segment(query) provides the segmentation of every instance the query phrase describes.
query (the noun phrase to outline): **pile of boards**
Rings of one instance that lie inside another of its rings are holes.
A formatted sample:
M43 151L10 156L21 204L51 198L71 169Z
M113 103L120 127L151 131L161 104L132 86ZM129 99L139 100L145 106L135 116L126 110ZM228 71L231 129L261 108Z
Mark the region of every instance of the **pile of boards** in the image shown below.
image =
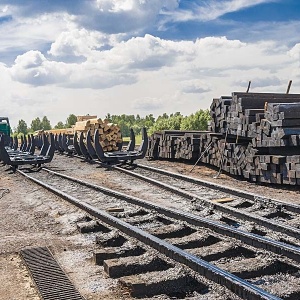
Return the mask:
M215 166L231 174L240 176L254 182L300 185L300 94L254 93L239 93L235 92L230 96L223 96L212 101L210 111L212 119L207 132L183 132L165 131L157 132L149 138L148 158L160 158L183 159L194 161L200 158L201 162Z
M85 140L86 133L90 130L91 135L93 139L96 128L99 132L99 140L104 152L115 151L119 150L118 144L122 143L122 137L120 127L116 124L110 123L108 119L103 120L94 116L86 115L88 116L77 116L77 121L72 128L56 129L48 130L44 133L63 134L74 136L76 131L78 136L82 132ZM34 135L40 135L45 131L37 131Z

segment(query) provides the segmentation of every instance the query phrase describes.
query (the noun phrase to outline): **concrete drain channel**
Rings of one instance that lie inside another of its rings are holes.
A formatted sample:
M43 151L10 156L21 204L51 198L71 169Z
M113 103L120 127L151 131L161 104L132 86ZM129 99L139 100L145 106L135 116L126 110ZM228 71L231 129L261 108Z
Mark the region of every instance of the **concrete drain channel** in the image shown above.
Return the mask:
M46 300L85 300L76 289L75 287L61 268L55 259L50 251L47 247L40 247L36 248L25 249L21 250L20 254L24 261L37 288L41 299Z

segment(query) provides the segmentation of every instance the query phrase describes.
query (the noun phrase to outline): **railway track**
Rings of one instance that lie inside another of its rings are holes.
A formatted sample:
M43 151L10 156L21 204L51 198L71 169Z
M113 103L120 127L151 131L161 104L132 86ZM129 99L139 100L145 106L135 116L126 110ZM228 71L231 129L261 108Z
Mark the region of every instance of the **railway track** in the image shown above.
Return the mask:
M177 194L186 199L189 199L192 204L192 210L197 211L199 215L213 219L217 219L234 227L241 227L246 230L250 226L245 226L245 222L259 225L261 229L249 228L254 232L261 235L267 235L267 229L275 233L271 238L277 238L281 241L299 246L300 232L300 206L268 198L263 197L259 195L215 184L183 175L144 165L139 164L132 166L114 166L113 169L140 180L145 181L157 186L162 189L170 191ZM282 236L276 233L281 232Z
M19 173L70 202L99 220L117 229L127 236L132 237L147 245L166 256L196 273L199 278L196 284L192 284L194 288L202 286L201 293L208 289L206 280L222 286L239 297L245 299L278 299L283 296L278 290L278 279L284 285L284 278L291 290L285 290L284 299L297 299L300 294L296 287L299 273L300 248L273 240L192 214L168 208L164 208L153 203L71 177L67 175L43 168L41 172L27 174L21 171ZM163 272L170 269L173 263L154 263L153 259L143 260L143 267L136 267L139 263L135 263L135 270L149 270L153 272L158 265L163 265L165 269L156 272ZM112 271L122 267L116 266L117 262L107 259L101 259L108 273L118 272ZM100 257L111 258L111 252L102 251ZM128 250L116 252L121 256L135 252ZM120 281L128 286L128 278ZM114 237L110 237L109 240L119 240ZM112 257L118 257L115 251ZM185 276L183 282L188 280Z

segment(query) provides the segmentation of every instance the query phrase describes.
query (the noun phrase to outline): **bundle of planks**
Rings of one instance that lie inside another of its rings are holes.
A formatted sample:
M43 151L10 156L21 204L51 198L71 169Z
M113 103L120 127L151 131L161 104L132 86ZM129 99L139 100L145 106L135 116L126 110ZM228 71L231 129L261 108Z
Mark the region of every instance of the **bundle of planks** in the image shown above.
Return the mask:
M118 144L122 143L122 137L120 129L118 125L111 123L106 119L104 120L97 118L93 118L80 121L77 121L74 127L74 132L82 132L86 134L89 129L92 137L93 137L96 129L98 129L99 133L99 140L102 147L105 152L110 151L115 151L119 149Z
M300 185L300 94L257 93L239 93L235 92L231 95L213 99L211 106L211 120L209 128L210 132L178 132L166 131L154 134L155 138L150 137L148 156L152 157L155 150L155 158L170 158L183 159L195 161L201 157L200 161L217 167L231 174L240 176L254 182Z
M64 134L72 136L74 135L74 128L72 127L70 128L57 129L45 130L38 130L33 133L34 136L40 136L44 133L47 134L51 133L55 135Z

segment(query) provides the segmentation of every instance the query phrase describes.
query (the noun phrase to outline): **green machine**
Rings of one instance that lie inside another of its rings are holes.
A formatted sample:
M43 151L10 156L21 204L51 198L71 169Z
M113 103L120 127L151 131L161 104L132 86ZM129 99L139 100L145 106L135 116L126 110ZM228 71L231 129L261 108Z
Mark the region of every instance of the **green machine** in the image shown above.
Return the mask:
M9 119L6 117L0 117L0 135L4 135L4 142L6 146L9 145L10 139L11 128L10 126Z

